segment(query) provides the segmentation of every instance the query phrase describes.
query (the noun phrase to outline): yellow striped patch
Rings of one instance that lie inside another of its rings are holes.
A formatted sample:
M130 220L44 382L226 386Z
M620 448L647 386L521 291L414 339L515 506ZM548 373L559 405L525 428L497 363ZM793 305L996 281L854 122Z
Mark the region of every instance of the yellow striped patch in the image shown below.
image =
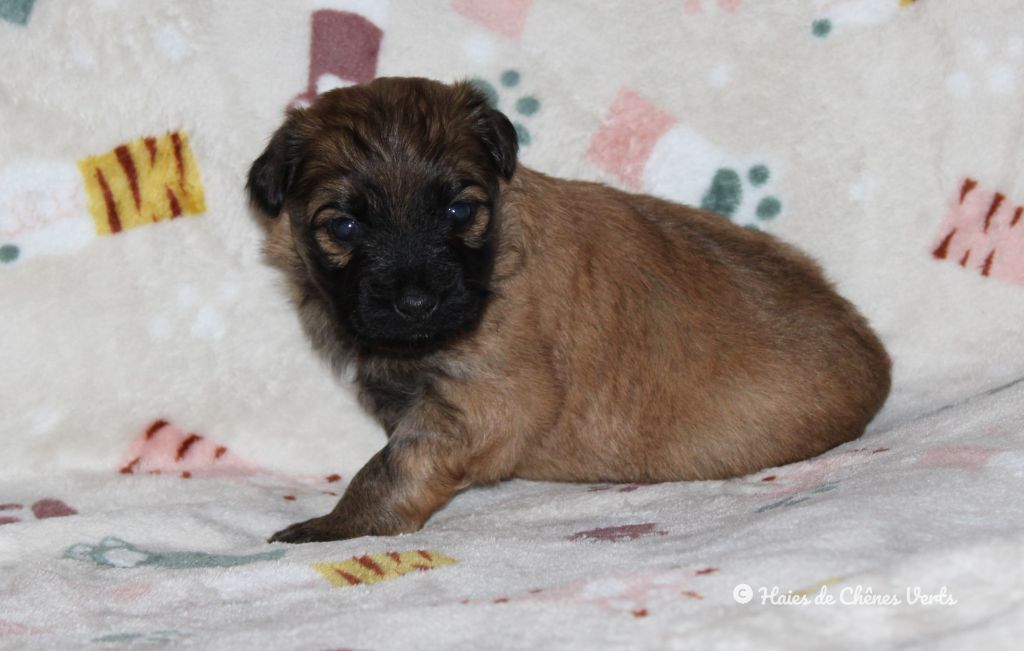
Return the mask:
M206 210L203 188L187 134L183 132L173 132L159 137L144 137L119 146L106 153L80 160L78 166L85 182L88 208L95 222L96 232L100 235L115 234L123 230L185 215L199 214Z
M335 587L346 587L363 584L373 584L396 578L415 571L423 571L446 565L456 564L456 560L433 551L416 550L403 552L392 552L362 556L339 562L328 562L315 564L311 566Z

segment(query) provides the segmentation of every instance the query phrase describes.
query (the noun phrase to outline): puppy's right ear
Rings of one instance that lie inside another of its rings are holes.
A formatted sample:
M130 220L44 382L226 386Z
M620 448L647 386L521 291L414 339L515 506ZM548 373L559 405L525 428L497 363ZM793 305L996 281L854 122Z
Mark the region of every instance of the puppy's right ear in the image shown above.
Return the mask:
M299 136L297 126L298 112L292 112L286 121L275 133L263 153L255 160L250 169L246 188L253 203L263 212L272 217L277 217L281 211L288 192L294 180L300 156L299 151Z
M484 139L500 174L507 180L511 179L517 166L518 140L517 132L509 119L501 112L493 108L487 110L485 135Z

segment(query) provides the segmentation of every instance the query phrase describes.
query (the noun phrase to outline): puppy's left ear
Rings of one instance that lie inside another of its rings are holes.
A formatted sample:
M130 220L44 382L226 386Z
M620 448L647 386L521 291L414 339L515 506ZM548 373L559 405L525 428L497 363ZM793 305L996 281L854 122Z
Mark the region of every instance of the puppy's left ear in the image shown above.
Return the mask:
M474 130L487 149L500 175L506 180L510 180L516 169L518 149L518 137L512 124L506 116L492 106L486 93L469 81L462 81L454 84L454 89L459 95L459 105L470 114L474 123Z
M502 112L488 107L484 112L483 119L483 133L482 137L501 176L507 180L511 179L516 169L518 149L518 136L511 122Z
M300 156L297 123L300 113L292 111L285 123L274 134L265 150L253 163L250 169L246 188L253 203L263 212L272 217L277 217L282 210L286 196L294 180Z

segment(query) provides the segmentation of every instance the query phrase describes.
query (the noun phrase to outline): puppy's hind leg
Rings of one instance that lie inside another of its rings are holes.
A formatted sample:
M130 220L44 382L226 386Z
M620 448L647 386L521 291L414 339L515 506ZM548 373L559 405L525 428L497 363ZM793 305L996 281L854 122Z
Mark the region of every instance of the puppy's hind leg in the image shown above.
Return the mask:
M446 435L398 432L355 476L335 509L326 515L292 525L274 534L268 542L300 543L348 539L369 535L394 535L418 530L434 511L443 506L462 485L461 460L454 439Z

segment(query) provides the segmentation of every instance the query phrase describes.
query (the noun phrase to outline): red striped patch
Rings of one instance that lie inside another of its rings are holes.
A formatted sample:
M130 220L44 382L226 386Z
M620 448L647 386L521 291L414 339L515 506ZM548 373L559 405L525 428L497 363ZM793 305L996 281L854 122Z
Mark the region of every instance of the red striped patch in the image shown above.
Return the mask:
M171 219L176 218L182 215L182 210L177 198L169 186L165 186L167 198L172 212Z
M1005 198L1003 194L997 192L994 196L987 213L985 217L984 226L984 232L988 231L991 220L994 215L998 210Z
M120 232L122 228L112 193L101 170L96 168L96 176L102 192L107 212L108 223L112 233Z
M940 259L945 259L948 254L948 250L952 239L956 232L955 227L943 240L937 248L932 253L933 257Z
M359 564L373 572L379 576L383 576L385 571L371 558L367 555L364 555L355 559Z
M180 185L183 190L185 189L185 173L184 160L182 154L182 144L178 132L173 132L171 134Z
M196 434L192 433L185 439L182 442L179 446L176 453L176 461L180 461L184 458L188 451L195 443L199 441L202 437Z
M138 182L138 177L134 162L127 147L122 145L115 148L114 152L128 180L131 191L136 208L141 210L141 200Z
M336 573L347 581L353 585L361 584L362 582L359 578L341 569L334 568Z
M150 426L145 432L145 439L150 441L156 433L163 428L168 425L167 421L161 419L153 422Z
M156 140L153 136L144 138L144 143L149 153L149 158L151 166L155 164L157 153Z
M991 267L993 261L995 250L993 249L986 258L983 264L983 267L981 272L982 276L989 276Z
M963 203L968 193L974 189L977 185L977 181L970 178L965 178L964 182L962 185L960 195L960 203Z

